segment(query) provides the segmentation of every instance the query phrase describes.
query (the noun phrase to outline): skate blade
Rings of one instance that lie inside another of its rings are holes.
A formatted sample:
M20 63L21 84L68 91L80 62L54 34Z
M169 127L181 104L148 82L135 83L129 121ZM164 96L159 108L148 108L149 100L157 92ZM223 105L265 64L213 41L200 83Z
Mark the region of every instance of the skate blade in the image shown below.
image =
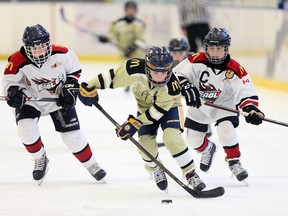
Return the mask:
M239 182L241 182L247 186L249 186L248 182L248 178L245 179L241 181Z
M42 186L41 185L43 182L49 169L48 163L46 166L45 174L42 179L38 180L37 182L38 186Z
M96 182L99 184L107 184L106 179L104 176L103 178Z

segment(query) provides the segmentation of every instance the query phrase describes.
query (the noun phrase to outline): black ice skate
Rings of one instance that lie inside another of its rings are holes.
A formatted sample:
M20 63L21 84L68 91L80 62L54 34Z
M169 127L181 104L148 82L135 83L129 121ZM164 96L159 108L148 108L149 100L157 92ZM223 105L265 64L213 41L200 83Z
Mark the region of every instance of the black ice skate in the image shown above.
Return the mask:
M32 175L33 175L33 179L36 180L39 186L41 185L45 177L47 172L48 172L48 165L49 161L45 153L40 159L36 159L35 162L34 169Z
M186 178L188 182L189 183L187 184L192 186L194 190L198 192L203 190L206 186L204 183L196 173L195 170L194 170L190 171L190 172L186 174Z
M106 175L106 173L99 165L95 163L96 164L94 164L88 168L88 170L93 177L98 181L102 180Z
M156 184L160 190L166 190L168 185L168 183L165 173L162 169L158 168L157 170L153 172L155 183L156 181Z
M216 146L213 142L209 141L208 140L208 144L207 146L203 152L201 152L202 154L200 164L200 169L205 172L206 172L210 169L214 156L214 155L216 151Z
M238 181L241 181L245 183L246 184L247 184L246 180L247 180L248 175L247 171L243 168L239 160L240 159L228 159L228 161L229 167L233 175L235 175Z

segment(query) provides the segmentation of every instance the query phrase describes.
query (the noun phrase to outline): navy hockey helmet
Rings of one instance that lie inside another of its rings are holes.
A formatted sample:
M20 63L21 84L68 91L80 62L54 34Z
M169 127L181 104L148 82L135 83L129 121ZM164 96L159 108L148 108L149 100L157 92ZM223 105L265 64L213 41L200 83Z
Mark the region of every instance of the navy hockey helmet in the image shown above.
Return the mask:
M125 1L124 9L127 10L127 8L134 8L137 12L138 6L137 8L137 3L134 1L127 1L126 3Z
M170 79L172 75L173 63L173 58L169 51L170 50L166 47L158 47L154 46L149 49L149 50L145 57L146 65L145 70L149 81L153 86L160 87L165 85ZM151 75L151 71L166 73L168 73L167 74L164 80L160 81L156 81L152 79Z
M219 64L223 63L229 52L229 48L231 44L231 38L228 32L225 28L217 28L215 27L211 29L205 37L203 41L206 56L211 63L215 64ZM211 57L208 53L208 46L223 46L225 51L224 57L220 58Z
M24 31L22 40L24 44L25 51L29 59L33 62L39 67L41 67L48 59L51 55L52 50L50 40L50 35L48 31L42 26L39 24L31 26L27 26Z
M187 51L188 53L189 47L189 46L187 42L184 38L174 38L170 40L169 45L169 50L172 51Z

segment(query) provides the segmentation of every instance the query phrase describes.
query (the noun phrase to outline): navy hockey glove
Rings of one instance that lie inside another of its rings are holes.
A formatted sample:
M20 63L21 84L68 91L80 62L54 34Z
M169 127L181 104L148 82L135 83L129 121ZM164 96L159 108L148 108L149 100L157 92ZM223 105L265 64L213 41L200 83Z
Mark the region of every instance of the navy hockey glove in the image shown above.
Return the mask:
M198 89L186 79L182 79L184 80L180 81L181 91L181 93L185 98L187 106L192 106L198 108L201 106L200 94L199 93Z
M118 137L119 137L123 140L127 140L128 138L128 136L132 136L141 128L142 124L142 122L137 119L132 115L129 115L129 116L126 122L122 125L121 125L119 129L116 128L116 132Z
M59 95L59 97L57 101L57 105L60 106L62 106L64 108L71 108L75 106L78 93L79 89L79 84L77 79L71 78L67 78L67 80L63 86Z
M108 43L109 42L109 38L107 36L103 35L99 35L98 38L98 40L102 43Z
M17 108L22 108L26 101L25 96L26 98L26 96L22 90L23 89L18 89L21 87L17 86L10 86L7 91L7 103L10 107Z
M249 105L244 107L243 106L242 111L248 113L247 117L246 115L245 118L246 122L249 123L256 125L257 125L261 124L264 117L265 116L264 113L261 112L257 107L252 105Z
M84 105L88 106L92 106L92 104L97 103L99 100L99 96L97 90L95 86L91 87L88 87L88 84L84 82L82 82L79 88L79 94L78 96L80 100Z
M137 46L133 43L134 44L129 45L124 52L124 55L128 58L130 58L132 55L136 50Z

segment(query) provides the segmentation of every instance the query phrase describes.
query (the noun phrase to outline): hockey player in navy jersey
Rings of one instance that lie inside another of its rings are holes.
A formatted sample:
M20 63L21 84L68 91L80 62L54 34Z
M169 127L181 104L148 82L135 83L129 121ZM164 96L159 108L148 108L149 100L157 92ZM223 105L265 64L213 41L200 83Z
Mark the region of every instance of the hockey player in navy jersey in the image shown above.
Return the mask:
M127 140L129 136L133 136L138 130L139 140L139 144L145 148L155 159L159 159L159 154L156 141L157 131L160 126L163 131L163 139L167 149L176 161L181 169L184 177L194 190L199 191L203 190L206 186L195 171L195 164L188 147L185 143L181 133L184 119L181 100L182 99L179 82L176 76L172 71L173 65L173 59L167 47L152 47L146 55L144 59L134 58L130 59L117 68L113 68L106 72L101 73L87 83L81 83L79 98L85 105L90 106L97 101L97 89L116 88L128 86L132 86L132 92L137 103L138 113L136 117L129 115L127 121L117 130L117 134L122 140ZM152 174L159 189L166 190L168 185L166 176L163 170L145 154L140 149L139 152L145 163L145 168Z
M209 171L216 149L216 145L208 139L205 134L208 124L215 122L217 127L217 134L225 152L229 168L239 181L244 181L249 175L240 162L240 152L239 143L235 129L239 124L239 119L238 115L212 107L203 105L203 101L207 101L234 109L237 108L249 114L245 117L247 122L256 125L261 124L264 114L258 109L258 97L253 83L245 69L229 55L229 50L231 38L227 30L223 28L214 28L209 31L204 40L204 44L205 52L201 52L193 54L177 65L174 69L179 78L182 93L185 97L188 108L185 123L187 130L187 140L189 145L202 154L200 165L200 169L205 172Z
M79 88L78 79L81 74L81 69L78 58L72 51L67 48L50 44L50 33L42 26L38 24L25 28L22 40L24 44L21 48L10 56L2 80L2 91L7 97L7 104L12 107L15 114L17 131L18 135L24 146L31 156L35 161L33 176L34 180L41 184L48 170L48 158L41 137L38 125L38 121L41 116L50 115L56 131L60 134L63 141L69 148L73 154L98 182L107 174L96 161L88 143L80 128L79 122L74 105L75 105L78 91L72 91ZM26 100L30 97L41 98L57 98L57 103L53 102L38 102Z

